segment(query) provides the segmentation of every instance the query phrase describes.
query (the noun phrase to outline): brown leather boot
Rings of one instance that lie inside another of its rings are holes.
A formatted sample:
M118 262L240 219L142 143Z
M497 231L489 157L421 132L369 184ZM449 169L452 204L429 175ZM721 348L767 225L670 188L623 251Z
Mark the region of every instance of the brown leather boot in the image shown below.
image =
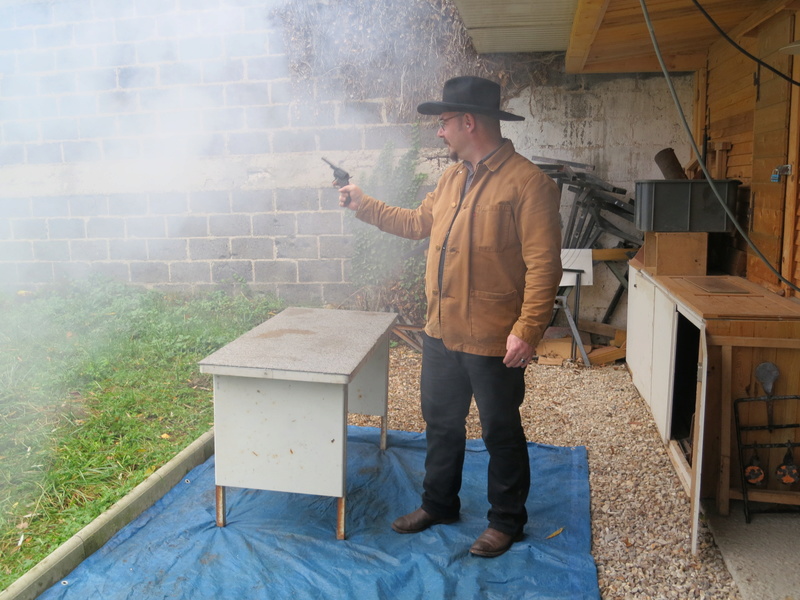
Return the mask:
M391 525L394 531L404 534L421 532L434 525L441 524L450 524L456 522L459 518L446 518L442 519L434 517L421 508L419 508L413 512L398 518Z
M470 553L477 556L486 557L497 557L504 553L510 548L513 543L522 540L523 534L521 530L515 534L508 534L492 528L487 528L476 540L470 549Z

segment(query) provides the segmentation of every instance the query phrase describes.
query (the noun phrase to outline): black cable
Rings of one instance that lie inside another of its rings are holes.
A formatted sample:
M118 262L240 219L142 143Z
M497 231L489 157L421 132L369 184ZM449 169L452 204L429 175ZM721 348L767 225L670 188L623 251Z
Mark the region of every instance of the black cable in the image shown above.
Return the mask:
M747 51L731 38L727 34L714 20L700 4L698 0L692 0L693 3L709 22L719 33L720 35L740 52L758 64L769 70L791 84L800 86L799 82L786 75Z
M722 197L717 185L710 175L705 162L695 141L681 105L662 55L645 0L640 0L643 15L651 40L657 58L679 116L686 135L709 185L721 206L737 230L751 249L762 262L778 279L796 292L800 292L800 288L792 282L785 278L769 261L743 229L733 212Z

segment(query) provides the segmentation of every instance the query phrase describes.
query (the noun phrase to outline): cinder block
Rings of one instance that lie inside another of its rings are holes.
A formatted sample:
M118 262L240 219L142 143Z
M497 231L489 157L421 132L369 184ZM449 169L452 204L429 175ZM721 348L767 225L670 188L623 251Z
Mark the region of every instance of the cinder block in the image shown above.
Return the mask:
M100 261L109 259L109 242L106 240L73 240L69 242L70 252L70 259L74 261Z
M147 248L145 240L135 240L113 239L108 242L109 246L109 255L111 260L121 260L125 261L136 260L147 260Z
M154 260L175 261L182 261L188 259L188 244L186 240L175 240L177 239L161 240L151 239L147 241L148 255L148 259Z
M147 212L147 198L146 194L126 193L110 195L107 200L108 206L108 214L116 216L134 216L145 215Z
M321 305L323 300L322 288L322 284L312 283L314 284L277 284L277 291L278 298L288 305L296 304L309 305Z
M152 261L145 262L132 262L130 265L130 276L131 282L140 283L155 283L164 282L169 280L169 271L167 263Z
M147 88L156 85L158 79L156 67L123 67L118 70L118 82L120 87L125 89L136 88Z
M288 58L283 55L275 55L273 56L257 56L247 59L247 72L249 80L264 80L285 79L289 77L289 73Z
M265 82L254 82L252 83L233 83L227 86L226 93L226 101L228 106L239 106L262 105L270 103L269 84Z
M326 128L317 130L319 141L319 147L321 151L339 150L347 150L354 151L362 149L362 137L361 130L353 127L347 128ZM370 138L373 132L365 137ZM372 145L371 141L366 145Z
M232 209L234 213L256 213L260 215L267 211L272 211L272 194L271 190L234 190L232 194Z
M297 261L293 260L256 260L254 264L255 282L275 283L298 282L298 270Z
M116 69L110 68L105 68L101 69L94 69L78 71L76 75L77 86L78 92L93 92L114 90L117 86L117 73Z
M177 192L166 192L164 193L153 193L149 195L149 210L151 214L161 214L165 215L184 214L188 212L188 194ZM168 232L171 235L170 221L167 222ZM201 217L197 217L203 221L205 227L205 219ZM204 228L203 234L207 231Z
M230 133L228 136L228 147L231 154L241 155L256 154L266 154L270 153L270 142L269 137L265 132L257 133L251 133Z
M306 152L315 151L317 148L315 132L311 131L285 130L273 132L273 151L277 153Z
M137 58L138 62L142 64L176 61L178 56L178 46L176 41L170 40L159 39L157 40L150 40L142 41L136 44Z
M189 255L191 260L225 260L231 258L230 243L229 238L199 238L189 240Z
M215 192L191 192L189 199L189 210L193 213L220 214L231 213L229 192L220 191L222 192L213 191Z
M117 19L113 21L117 42L134 42L146 40L155 36L156 32L156 22L154 18L148 17L138 17L140 18Z
M60 70L73 70L94 68L96 66L95 59L94 48L89 46L77 46L73 47L63 48L57 50L56 57L57 68Z
M32 241L25 241L10 240L8 241L0 241L0 262L9 261L9 262L18 261L28 261L33 259Z
M68 141L61 143L63 154L63 158L64 162L93 162L101 160L102 154L100 146L97 141Z
M246 107L246 124L249 129L276 129L285 128L290 126L290 115L289 104L283 105L259 106Z
M114 67L135 64L136 49L134 43L120 43L118 44L101 45L96 47L96 63L98 67Z
M240 279L249 282L253 280L253 266L252 261L246 260L228 260L226 261L219 261L212 263L212 281L221 283L233 281L235 282Z
M338 283L343 282L343 278L342 261L337 259L329 260L304 260L298 261L298 282L305 283L319 282L324 283Z
M19 240L44 240L48 238L46 220L42 218L30 218L26 219L15 219L12 223L12 230L14 239Z
M120 218L102 217L90 217L87 222L87 237L92 238L106 238L119 239L124 238L125 230L125 224L124 219Z
M157 216L151 217L129 217L125 219L126 227L126 233L127 237L136 238L160 238L166 236L166 225L164 217Z
M46 164L59 163L63 162L61 144L57 143L49 143L45 144L26 144L25 148L27 164Z
M259 32L257 33L236 33L224 36L224 43L227 55L232 57L253 56L257 56L265 54L267 50L267 38Z
M331 202L332 208L335 206L338 210L334 211L330 211L299 213L297 216L297 226L298 234L303 235L321 235L342 234L342 212L338 207L338 203Z
M107 215L108 213L108 204L106 196L96 195L88 195L86 196L76 196L68 197L69 206L70 210L69 214L74 217L81 216L85 216L89 217Z
M183 61L204 60L208 60L217 59L223 56L223 49L221 37L215 36L203 36L179 40L179 59Z
M70 259L69 254L69 246L67 241L61 240L38 240L33 242L34 256L35 260L56 262L61 261L67 261Z
M209 215L209 231L212 236L247 236L251 235L251 224L249 215Z
M277 211L288 211L293 212L309 210L318 210L320 205L319 198L319 189L315 188L299 188L295 189L275 189L276 207ZM333 188L329 191L336 193Z
M101 141L103 157L107 160L126 160L139 158L142 154L139 140L133 139L109 139Z
M78 239L82 239L86 237L85 220L78 218L54 218L47 220L50 239L65 239L69 240Z
M208 61L203 63L203 83L226 83L240 81L244 80L244 61L241 59L227 59L223 60Z
M244 259L272 259L274 256L274 242L271 238L255 237L238 237L231 239L231 252L233 257Z
M46 142L60 140L75 140L79 138L78 120L74 118L66 119L49 119L40 121L42 140Z
M54 279L53 263L48 262L27 262L18 264L18 278L20 282L29 283L52 283Z
M53 48L71 46L73 39L73 30L71 24L60 24L56 25L39 27L34 30L37 48Z
M167 227L167 235L171 238L198 238L208 235L208 218L204 216L183 216L179 217L167 217L166 221Z
M282 212L278 213L269 213L258 215L253 215L252 219L253 227L253 234L261 236L292 236L297 234L296 214L291 212Z
M158 68L159 80L160 85L178 85L199 84L202 80L202 67L197 63L188 63L178 62L174 63L161 64Z
M296 258L315 259L319 257L318 242L317 237L307 236L302 237L298 236L294 237L279 237L275 238L276 250L276 258Z
M320 247L320 255L329 258L351 258L354 252L352 236L342 235L325 235L319 237Z
M169 267L170 277L169 281L175 283L188 283L192 284L199 283L209 283L211 280L211 263L204 261L193 261L189 262L176 262L170 263Z
M42 2L40 3L26 3L18 5L14 7L14 22L17 27L28 27L33 26L48 25L53 23L53 14L51 4Z
M30 212L33 217L67 217L69 214L69 204L67 198L61 197L43 197L41 198L34 198L30 200ZM49 223L52 229L53 223Z
M21 144L8 144L0 146L0 164L8 165L17 164L21 164L25 162L25 157L24 146Z

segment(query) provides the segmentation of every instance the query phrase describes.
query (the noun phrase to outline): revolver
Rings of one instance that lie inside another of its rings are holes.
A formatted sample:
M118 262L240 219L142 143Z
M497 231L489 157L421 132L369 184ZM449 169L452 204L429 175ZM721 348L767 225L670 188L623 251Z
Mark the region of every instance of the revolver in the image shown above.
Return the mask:
M348 172L330 162L326 158L322 157L322 160L328 164L333 169L334 179L334 186L341 187L349 184L350 176ZM344 201L344 206L347 206L350 202L350 196L348 192Z

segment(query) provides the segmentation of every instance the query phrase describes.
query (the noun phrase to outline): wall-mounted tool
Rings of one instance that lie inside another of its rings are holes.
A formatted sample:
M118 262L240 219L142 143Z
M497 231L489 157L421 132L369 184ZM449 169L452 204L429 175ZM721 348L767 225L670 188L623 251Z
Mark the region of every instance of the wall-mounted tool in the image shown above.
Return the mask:
M777 468L775 473L778 480L787 485L791 485L800 481L800 472L793 458L792 445L791 440L787 440L787 451L782 462Z
M765 473L762 467L759 455L755 448L752 457L744 469L744 477L746 482L751 485L759 486L763 485L765 478Z
M781 165L775 168L771 174L770 181L776 183L781 183L781 177L785 175L787 176L792 174L792 164L784 164L786 165Z
M773 386L780 374L777 366L771 362L762 362L755 368L755 377L761 385L766 396L766 404L768 429L771 433L773 429L773 407L772 396Z

